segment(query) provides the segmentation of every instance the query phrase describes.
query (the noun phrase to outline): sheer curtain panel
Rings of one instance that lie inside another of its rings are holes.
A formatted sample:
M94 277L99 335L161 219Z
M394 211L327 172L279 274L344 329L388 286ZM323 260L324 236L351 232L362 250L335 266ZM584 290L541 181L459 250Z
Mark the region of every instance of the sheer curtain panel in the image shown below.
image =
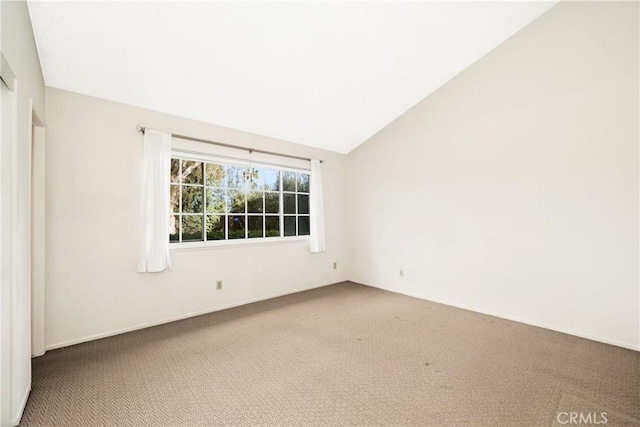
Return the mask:
M140 205L140 251L138 265L138 271L143 273L152 272L160 272L171 268L171 263L169 250L170 182L171 134L148 129L146 129L144 136L144 150L142 183Z
M312 159L311 164L310 189L310 251L313 253L325 252L325 238L324 219L323 196L322 188L321 165L320 160Z

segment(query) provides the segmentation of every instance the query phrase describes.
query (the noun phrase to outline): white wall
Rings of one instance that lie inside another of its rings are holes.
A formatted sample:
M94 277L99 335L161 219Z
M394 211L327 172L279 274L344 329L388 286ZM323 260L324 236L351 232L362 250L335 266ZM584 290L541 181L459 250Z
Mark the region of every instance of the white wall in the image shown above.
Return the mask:
M56 89L47 88L47 257L46 342L49 349L155 323L291 292L339 282L346 279L344 242L344 155L324 151ZM173 270L155 274L137 274L138 190L144 138L135 130L138 124L175 133L296 155L323 159L323 179L326 215L327 253L312 255L306 242L210 249L173 253ZM217 291L215 285L217 278L224 281L224 290ZM338 263L338 270L331 268L334 261Z
M14 180L15 185L14 200L14 232L13 236L14 248L12 285L13 283L11 382L11 420L15 425L21 415L30 387L31 380L30 319L30 262L31 196L30 192L31 178L30 162L31 154L31 134L32 114L34 110L41 119L45 120L45 88L26 2L22 1L1 1L0 5L1 11L0 50L14 73L17 82L15 94L16 104L16 154Z
M639 86L638 2L562 2L411 109L349 155L346 171L350 279L357 282L633 348L639 348L638 201Z

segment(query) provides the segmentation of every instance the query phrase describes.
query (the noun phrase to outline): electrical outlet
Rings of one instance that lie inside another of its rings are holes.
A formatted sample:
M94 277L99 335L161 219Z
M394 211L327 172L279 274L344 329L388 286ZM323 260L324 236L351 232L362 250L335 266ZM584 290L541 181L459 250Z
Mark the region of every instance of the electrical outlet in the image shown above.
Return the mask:
M401 278L404 278L404 275L405 273L403 269L402 268L399 272Z
M216 288L217 290L221 290L223 288L223 284L222 280L218 280L216 283Z
M333 262L333 269L336 270L337 268L337 262Z

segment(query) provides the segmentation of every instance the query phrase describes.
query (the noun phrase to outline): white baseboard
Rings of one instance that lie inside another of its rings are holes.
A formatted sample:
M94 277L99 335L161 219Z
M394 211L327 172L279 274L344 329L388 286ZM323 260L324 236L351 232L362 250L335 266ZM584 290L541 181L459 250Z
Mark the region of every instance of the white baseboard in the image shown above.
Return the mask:
M23 414L30 394L31 388L29 387L26 391L21 403L21 405L18 412L14 418L11 422L11 426L13 427L17 426L20 422Z
M43 350L36 353L32 353L31 356L31 358L34 358L39 357L45 354L46 350L44 348Z
M640 351L640 346L629 343L618 341L570 330L539 322L531 321L504 314L476 308L438 299L428 298L422 295L415 293L407 292L403 292L385 287L373 285L352 281L353 283L357 283L366 286L412 297L437 303L474 312L508 320L528 325L542 328L583 338L636 351Z
M348 280L346 279L324 285L314 285L307 287L298 288L284 292L265 296L232 304L216 307L196 312L189 313L171 317L156 321L140 324L133 326L105 332L89 336L47 345L46 351L91 341L151 327L210 313L249 304L279 297L309 290L333 285Z

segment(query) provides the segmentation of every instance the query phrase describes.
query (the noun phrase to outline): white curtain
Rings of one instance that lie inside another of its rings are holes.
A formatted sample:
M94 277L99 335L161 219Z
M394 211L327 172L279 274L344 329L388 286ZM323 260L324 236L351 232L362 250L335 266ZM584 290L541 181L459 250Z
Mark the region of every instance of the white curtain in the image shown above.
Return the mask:
M325 239L324 218L323 197L322 188L321 165L320 160L311 160L310 195L310 251L313 253L325 252Z
M140 224L141 228L140 241L140 251L138 265L138 272L160 272L171 268L171 263L169 250L170 184L171 134L146 129L144 139L144 151L142 183L140 205Z

